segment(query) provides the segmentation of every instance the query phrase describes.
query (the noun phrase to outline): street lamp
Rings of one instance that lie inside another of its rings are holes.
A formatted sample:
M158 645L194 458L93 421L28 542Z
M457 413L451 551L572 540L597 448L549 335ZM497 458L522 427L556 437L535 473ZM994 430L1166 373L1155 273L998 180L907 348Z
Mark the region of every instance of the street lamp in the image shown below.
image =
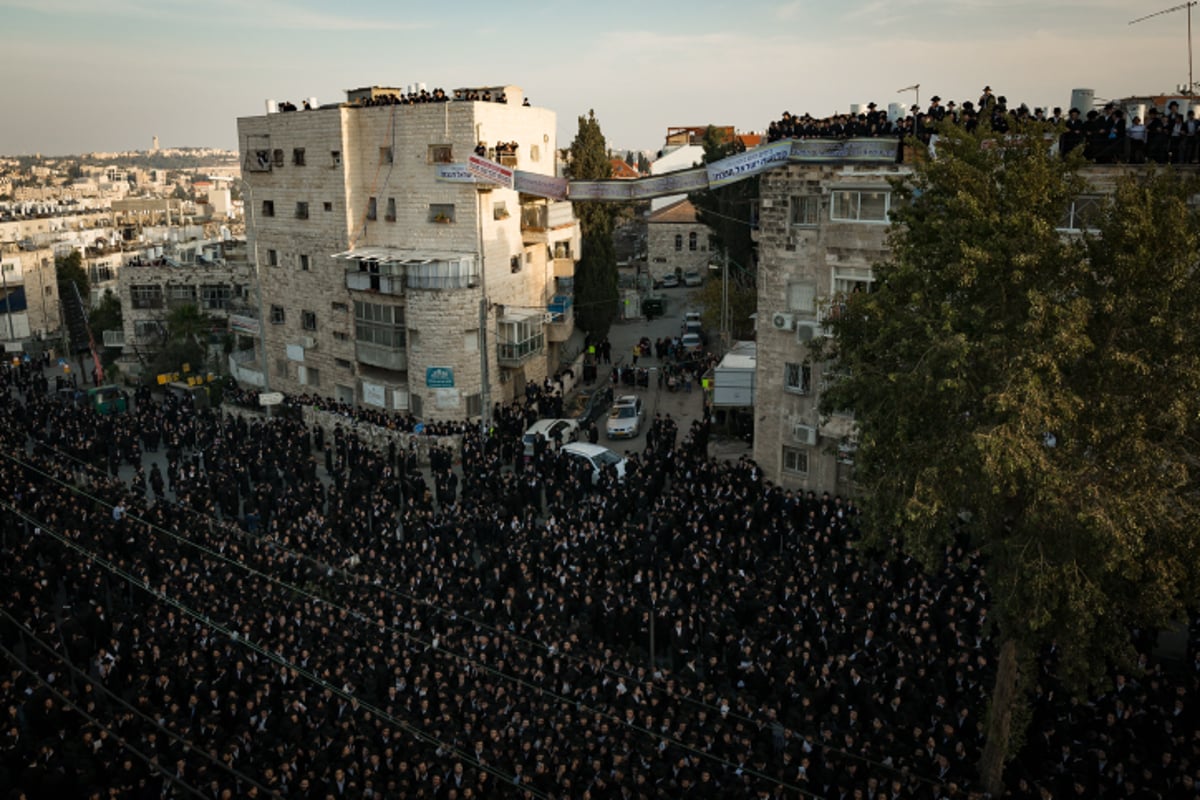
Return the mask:
M244 190L243 209L243 218L245 223L247 240L250 241L250 232L253 226L254 234L252 248L255 275L257 286L258 308L258 322L259 344L261 353L260 366L262 371L263 393L270 392L268 361L266 338L266 319L264 311L264 298L263 283L259 258L257 236L257 224L251 224L254 206L252 185L243 178L234 178ZM270 415L269 405L266 412Z

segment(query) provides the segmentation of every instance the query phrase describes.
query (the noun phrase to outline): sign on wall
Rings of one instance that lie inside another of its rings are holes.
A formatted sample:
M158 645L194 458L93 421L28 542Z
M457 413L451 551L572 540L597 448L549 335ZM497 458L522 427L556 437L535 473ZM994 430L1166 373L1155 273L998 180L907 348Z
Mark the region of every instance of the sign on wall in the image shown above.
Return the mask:
M792 142L785 140L759 147L725 158L707 165L707 178L710 187L717 187L741 180L788 162L793 152Z
M470 155L467 164L468 171L487 182L511 189L514 183L514 174L512 169L490 160L477 155Z
M455 387L453 369L450 367L427 367L426 372L426 387L440 389L447 388L451 388Z
M385 396L385 387L378 384L363 382L362 385L363 399L364 403L370 405L378 407L385 407L386 403Z

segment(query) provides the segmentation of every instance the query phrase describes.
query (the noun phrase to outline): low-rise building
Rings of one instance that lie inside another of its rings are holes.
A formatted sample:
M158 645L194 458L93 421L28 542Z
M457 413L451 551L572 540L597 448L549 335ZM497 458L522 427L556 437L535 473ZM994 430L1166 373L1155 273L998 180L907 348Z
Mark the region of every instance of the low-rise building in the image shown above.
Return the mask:
M680 275L689 271L698 271L703 275L707 275L711 246L711 229L699 220L697 208L686 198L651 213L647 219L647 254L650 272L656 281L666 274Z
M12 244L0 245L0 338L10 350L20 350L22 344L31 339L48 339L57 335L61 328L61 320L54 255L50 248L26 249Z

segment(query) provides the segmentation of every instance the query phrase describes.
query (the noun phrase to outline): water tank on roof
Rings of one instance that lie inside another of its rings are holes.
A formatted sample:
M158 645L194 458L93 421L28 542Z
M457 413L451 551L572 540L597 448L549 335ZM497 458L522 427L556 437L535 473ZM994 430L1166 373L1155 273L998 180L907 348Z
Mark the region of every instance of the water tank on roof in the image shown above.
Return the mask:
M1094 108L1095 94L1094 89L1072 89L1070 105L1067 109L1069 113L1070 108L1078 108L1082 117L1086 117L1088 112Z
M1146 122L1146 116L1147 108L1145 104L1135 103L1131 103L1124 106L1124 110L1127 123L1131 123L1135 117L1139 119L1144 123Z
M278 104L276 100L272 99L265 100L266 113L269 114L278 113Z
M310 109L314 109L319 108L316 96L307 98L307 101Z
M425 82L421 82L416 85L417 87L416 91L420 92L428 90Z
M905 116L905 106L901 103L892 102L888 104L888 118L890 122L895 122Z

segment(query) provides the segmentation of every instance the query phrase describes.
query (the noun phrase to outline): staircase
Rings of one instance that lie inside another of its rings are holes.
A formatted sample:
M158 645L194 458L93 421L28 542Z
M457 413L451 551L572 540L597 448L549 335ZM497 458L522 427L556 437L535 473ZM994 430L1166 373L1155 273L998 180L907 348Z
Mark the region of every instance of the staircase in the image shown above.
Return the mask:
M91 351L91 338L89 330L86 311L76 284L67 281L60 290L60 294L63 317L68 332L69 352L74 355Z

